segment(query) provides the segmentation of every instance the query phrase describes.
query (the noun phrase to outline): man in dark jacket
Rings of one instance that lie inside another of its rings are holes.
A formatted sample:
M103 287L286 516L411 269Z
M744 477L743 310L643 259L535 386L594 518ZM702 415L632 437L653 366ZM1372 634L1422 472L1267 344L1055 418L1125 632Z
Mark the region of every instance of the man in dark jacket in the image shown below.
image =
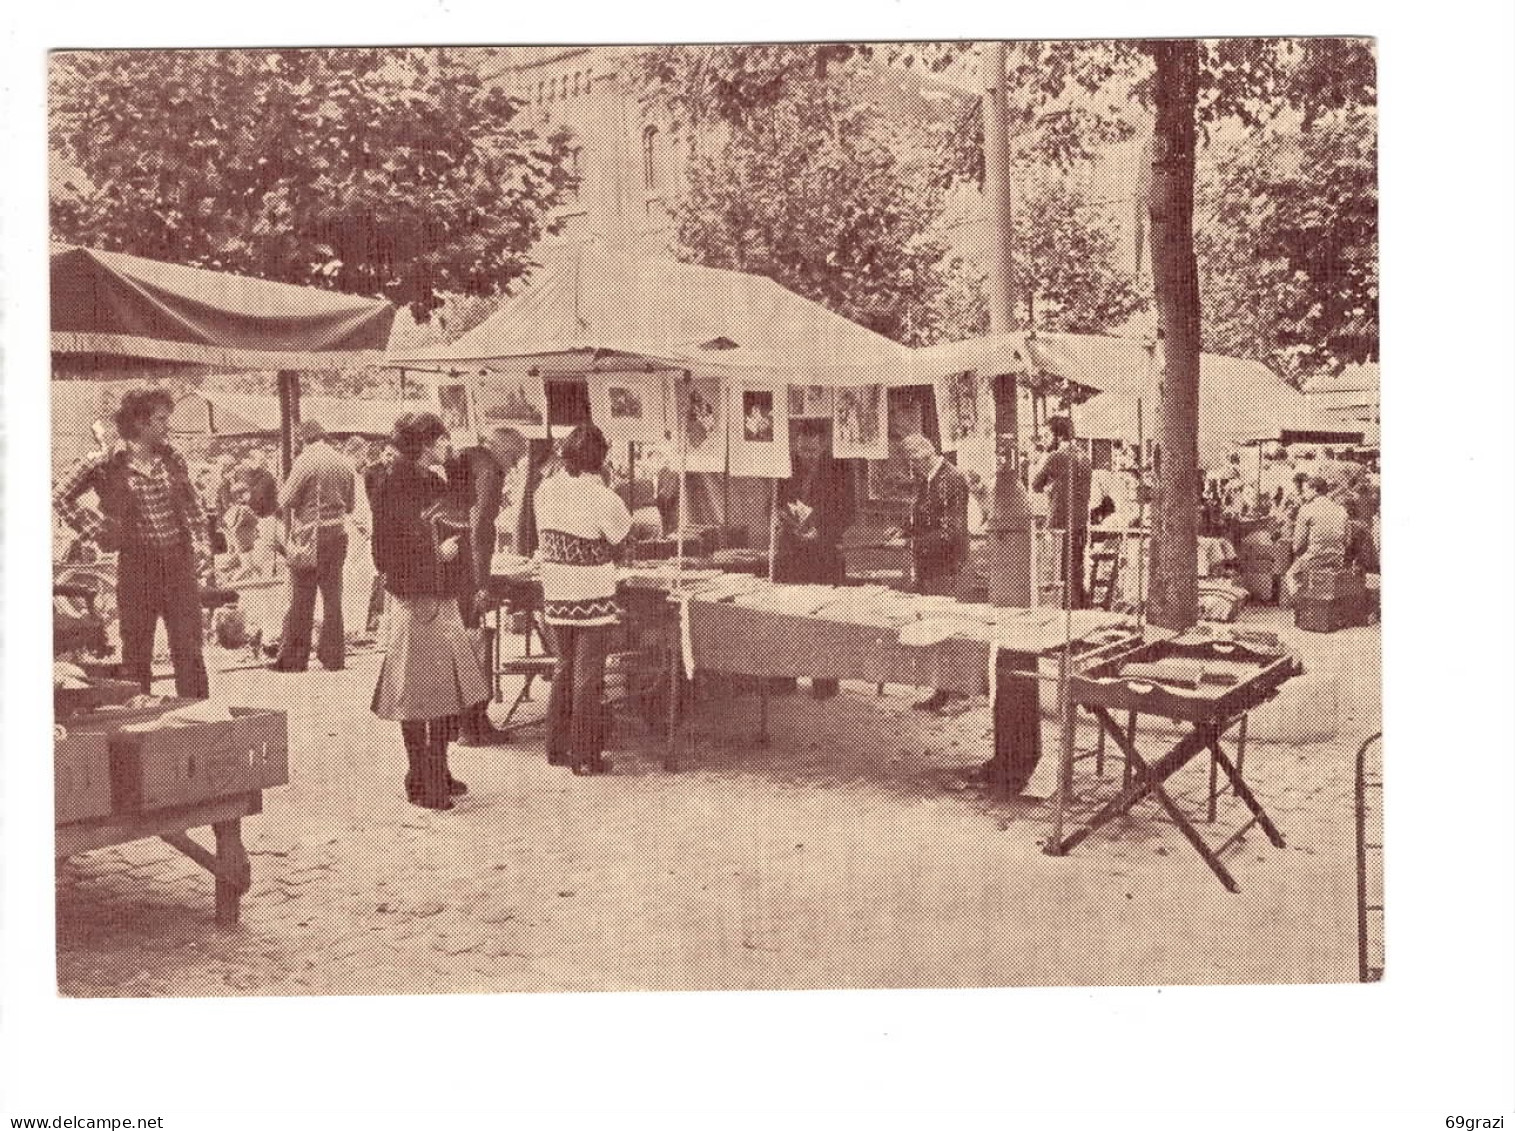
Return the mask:
M912 540L915 588L921 594L959 597L961 577L968 555L968 484L963 474L941 456L932 442L920 433L911 433L902 438L902 447L914 470L917 486L907 532ZM921 710L938 710L950 699L950 692L938 689L914 706Z
M1049 529L1057 535L1054 542L1059 562L1059 575L1068 586L1072 609L1085 608L1084 564L1089 520L1092 473L1090 460L1074 442L1071 418L1058 415L1047 421L1053 444L1037 470L1031 484L1033 490L1049 492ZM1068 544L1065 548L1062 537L1065 532Z
M464 568L459 595L460 614L466 628L476 632L482 629L490 600L489 586L491 567L497 539L497 521L504 500L503 481L528 450L528 442L518 430L502 425L488 432L480 444L460 450L447 466L450 501L461 517L466 514L468 531L463 543ZM460 745L479 746L503 741L507 736L494 728L487 716L487 701L462 715ZM485 671L486 682L492 682L493 673Z
M124 676L151 691L153 646L159 616L165 623L178 696L203 700L209 696L208 676L203 657L203 634L199 578L208 572L211 559L207 521L184 459L167 441L174 399L162 389L133 389L124 394L115 420L121 441L112 451L91 454L66 477L53 494L54 507L66 523L107 551L118 551L117 594ZM79 504L80 496L93 489L101 506L97 512Z

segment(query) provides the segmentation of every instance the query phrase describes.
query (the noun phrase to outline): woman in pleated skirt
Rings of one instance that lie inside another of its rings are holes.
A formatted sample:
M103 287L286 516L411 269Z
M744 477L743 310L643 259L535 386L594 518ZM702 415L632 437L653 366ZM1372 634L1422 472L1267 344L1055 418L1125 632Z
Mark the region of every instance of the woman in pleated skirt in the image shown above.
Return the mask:
M406 413L395 424L393 443L400 457L371 485L374 563L386 580L386 652L370 706L377 716L400 724L409 766L405 780L406 796L413 804L438 811L453 808L452 797L467 793L465 784L452 777L447 762L449 743L457 738L460 714L488 700L488 688L460 616L456 599L462 562L457 524L446 520L446 482L430 468L444 463L449 437L440 419L433 413Z

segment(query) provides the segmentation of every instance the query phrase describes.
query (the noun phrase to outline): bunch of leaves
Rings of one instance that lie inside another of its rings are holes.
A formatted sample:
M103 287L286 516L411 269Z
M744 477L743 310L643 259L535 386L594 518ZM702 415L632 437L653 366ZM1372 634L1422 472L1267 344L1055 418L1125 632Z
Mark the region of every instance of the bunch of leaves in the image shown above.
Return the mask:
M519 103L483 84L468 57L438 49L366 49L68 52L52 58L50 110L55 163L69 174L55 179L51 215L54 238L171 261L392 299L423 319L439 304L438 294L494 295L504 292L529 266L528 251L550 227L549 214L573 187L565 134L542 137L516 124Z
M1358 109L1264 131L1222 151L1199 184L1199 201L1203 219L1196 232L1206 303L1204 326L1207 348L1260 360L1295 380L1316 372L1335 372L1348 363L1377 360L1379 334L1376 118L1372 110Z
M789 82L784 99L749 110L726 128L724 144L696 158L688 173L688 191L674 208L679 243L684 256L702 264L763 274L842 315L898 341L913 345L932 337L932 303L942 284L943 245L932 234L942 208L941 191L925 164L905 161L888 128L870 106L851 101L845 83L814 77L808 82Z

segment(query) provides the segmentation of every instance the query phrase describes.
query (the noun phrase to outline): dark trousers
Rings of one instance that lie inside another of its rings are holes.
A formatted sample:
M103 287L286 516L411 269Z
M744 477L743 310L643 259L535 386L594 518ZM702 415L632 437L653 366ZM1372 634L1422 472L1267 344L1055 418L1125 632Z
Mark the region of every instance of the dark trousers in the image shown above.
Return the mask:
M1065 554L1063 531L1054 529L1055 538L1051 541L1058 558L1058 575L1061 582L1068 586L1073 610L1087 608L1087 595L1085 583L1085 555L1087 540L1087 529L1071 531L1070 544Z
M348 537L344 528L324 525L318 532L316 569L290 571L291 601L283 626L278 661L279 667L290 670L304 670L308 664L316 596L319 591L322 604L322 625L316 652L320 661L327 669L341 669L345 663L345 634L342 613L342 574L347 551Z
M203 656L203 636L201 602L192 549L185 545L163 550L147 547L129 547L122 550L118 562L117 600L122 642L123 676L139 683L145 693L151 690L153 649L158 620L161 616L167 631L178 697L200 699L209 697L208 675Z
M486 685L492 689L495 685L495 674L490 667L492 629L488 627L485 615L476 598L477 590L487 587L488 577L481 583L474 578L472 569L461 571L458 605L463 626L472 634L483 634L481 665ZM489 699L465 710L460 717L462 738L481 742L486 739L493 725L488 715ZM467 562L473 562L471 537L466 536L461 540L460 557Z
M555 665L548 705L547 751L550 762L567 764L591 763L602 754L606 738L606 730L603 697L605 662L616 627L612 625L578 627L548 625L549 641L555 652Z

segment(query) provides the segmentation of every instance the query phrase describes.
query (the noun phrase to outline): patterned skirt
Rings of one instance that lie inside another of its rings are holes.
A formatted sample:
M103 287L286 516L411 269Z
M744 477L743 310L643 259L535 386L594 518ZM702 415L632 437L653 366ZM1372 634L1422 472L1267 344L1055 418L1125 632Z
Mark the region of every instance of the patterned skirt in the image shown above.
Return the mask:
M392 721L415 721L447 718L489 699L489 688L484 674L480 647L462 624L456 597L400 597L387 593L385 617L386 651L370 707L378 717Z

